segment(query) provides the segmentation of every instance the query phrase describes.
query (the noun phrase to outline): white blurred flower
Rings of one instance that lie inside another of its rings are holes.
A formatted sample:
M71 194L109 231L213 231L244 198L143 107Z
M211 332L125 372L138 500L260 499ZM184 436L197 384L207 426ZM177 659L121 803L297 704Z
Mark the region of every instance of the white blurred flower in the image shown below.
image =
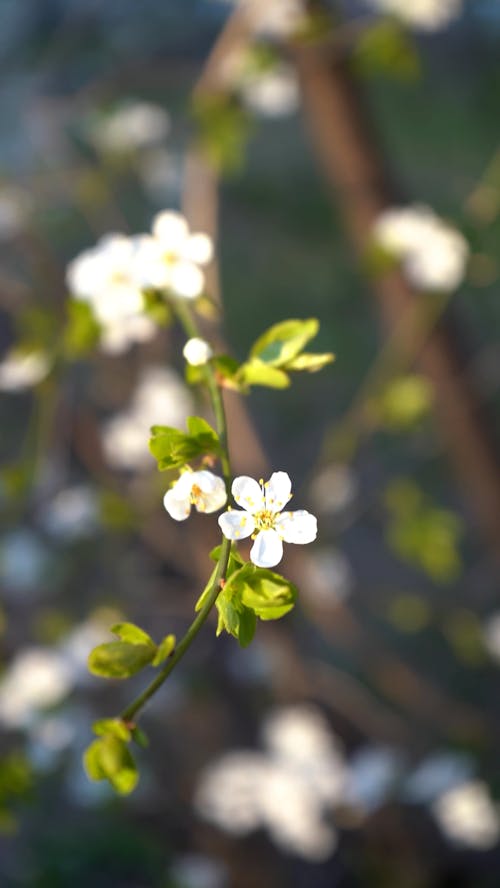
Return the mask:
M163 500L165 509L171 517L178 521L184 521L189 515L193 504L197 511L203 513L212 513L222 508L228 499L224 480L220 477L207 470L200 471L187 471L183 473L165 495Z
M342 602L351 594L354 583L353 573L350 563L343 553L334 549L318 548L304 559L303 568L304 572L303 589L303 595L314 604L335 606Z
M255 33L276 38L286 38L291 36L300 29L304 22L305 14L304 4L299 0L273 0L272 4L264 0L241 0L241 2L246 3L250 19Z
M322 716L310 706L295 706L276 710L266 719L263 730L266 751L262 753L249 751L227 753L209 766L201 776L195 798L195 806L199 814L232 835L244 835L260 827L266 828L274 842L284 850L313 861L323 861L334 852L337 842L336 829L324 818L327 812L341 797L345 780L345 765L341 751Z
M183 355L187 362L188 363L193 366L200 366L206 364L213 355L213 350L207 341L198 337L193 337L187 341L183 349Z
M398 17L405 23L414 28L430 31L437 30L446 26L460 15L463 7L463 0L367 0L370 5L382 13L392 14Z
M41 710L54 706L62 700L70 691L73 683L65 658L60 652L45 647L29 647L20 651L9 665L0 682L0 723L12 728L27 727Z
M286 472L275 472L266 483L260 483L247 476L240 476L234 479L232 486L232 494L235 500L245 511L230 510L219 516L218 522L225 537L231 540L243 539L251 536L255 540L250 553L250 560L259 567L270 568L278 564L283 556L283 542L299 544L306 544L313 541L317 534L317 521L313 515L304 510L281 512L291 497L291 480Z
M16 236L25 227L31 208L31 203L25 191L15 187L2 187L0 190L0 241L6 241Z
M240 93L245 105L254 112L265 117L280 117L292 114L298 109L300 100L299 86L296 74L292 66L283 63L273 66L269 71L255 72L245 77L240 84Z
M166 110L160 106L149 102L140 101L125 103L118 107L107 116L99 119L92 124L90 131L90 139L100 151L107 153L121 153L141 150L153 145L160 143L166 138L170 129L170 117Z
M177 427L184 425L187 416L191 414L193 409L192 397L187 387L175 371L169 368L151 366L144 368L137 387L129 407L108 420L103 426L101 435L104 451L109 464L116 469L142 470L152 466L154 462L148 447L151 425L162 424Z
M169 878L177 888L225 888L228 884L228 873L223 863L201 854L187 854L175 859L169 869Z
M193 299L198 297L204 289L205 281L202 267L211 261L213 254L213 246L210 237L203 233L191 233L186 219L179 213L171 211L162 211L153 218L152 236L142 236L138 241L136 268L143 286L169 291L182 298Z
M484 642L491 656L500 661L500 612L495 612L488 618L483 627L483 636Z
M464 754L442 751L433 754L422 761L408 777L405 782L404 789L405 798L414 803L429 803L433 801L439 796L448 791L467 782L472 778L474 771L474 764L471 758Z
M487 785L483 782L475 780L467 782L456 788L450 790L438 798L431 806L432 813L440 828L450 841L481 850L488 850L497 844L500 838L500 820L497 808L492 801Z
M0 391L17 391L34 386L46 378L50 369L50 360L45 353L38 351L27 352L17 349L11 349L4 357L0 364Z
M456 289L464 279L469 253L468 244L461 234L442 220L428 207L421 205L415 205L407 207L386 209L379 217L374 227L373 236L376 243L389 253L401 260L403 268L410 282L419 289L444 291Z
M390 794L403 771L403 763L400 754L393 748L370 746L361 749L354 753L349 762L349 773L346 791L346 800L350 803L362 808L366 812L371 812L382 805Z
M96 531L99 523L99 504L95 491L84 485L80 485L63 489L54 496L52 500L44 505L40 518L44 530L52 536L64 541L70 541L91 535Z
M39 593L45 581L50 559L49 551L42 541L30 530L26 528L19 528L4 534L0 546L0 578L2 582L4 594L16 599L27 594Z
M359 492L359 482L357 476L349 465L340 463L333 463L322 468L312 481L310 488L311 500L318 511L326 514L335 516L349 509L355 501Z

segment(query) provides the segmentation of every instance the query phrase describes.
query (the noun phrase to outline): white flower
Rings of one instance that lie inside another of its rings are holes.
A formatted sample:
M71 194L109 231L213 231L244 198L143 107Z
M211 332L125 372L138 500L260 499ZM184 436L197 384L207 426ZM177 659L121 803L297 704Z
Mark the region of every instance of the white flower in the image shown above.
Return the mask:
M40 351L24 352L13 348L4 358L0 365L0 391L18 391L36 385L46 377L50 369L50 362L47 355Z
M118 153L143 149L163 141L170 129L170 118L166 110L155 104L147 102L129 102L118 107L107 117L96 122L92 128L90 137L96 147L103 152Z
M240 86L241 95L245 104L253 111L265 117L281 117L294 113L299 107L300 98L298 80L293 68L285 64L279 64L268 71L256 72L247 75L243 80Z
M280 563L283 553L282 542L305 544L312 542L317 536L317 522L315 516L304 510L281 512L291 497L291 480L286 472L275 472L265 484L246 476L237 477L233 482L232 493L235 500L245 511L229 510L219 517L218 522L225 537L231 540L243 539L252 536L255 541L250 553L251 562L260 567L269 568Z
M433 815L444 834L452 841L467 846L485 850L493 847L500 839L500 820L498 812L492 800L487 785L481 781L473 780L465 783L445 793L432 804L431 809Z
M145 238L140 236L131 238L118 234L112 234L103 238L92 248L85 250L70 263L67 269L66 278L70 291L74 297L89 303L96 319L102 328L101 346L104 351L115 353L124 352L132 343L147 341L155 334L156 326L144 313L143 283L140 275L141 265L139 257L141 246Z
M190 365L195 366L200 366L206 364L213 355L213 351L208 342L201 338L197 337L193 337L186 342L183 351L183 356Z
M201 470L193 472L189 471L183 473L164 497L164 506L171 517L178 521L183 521L188 517L191 511L191 506L195 505L198 512L207 513L212 513L223 507L228 499L223 479L206 470Z
M29 647L19 652L4 674L0 686L0 722L10 727L23 727L29 725L38 711L56 705L67 695L73 684L72 677L69 673L65 659L59 652L41 647Z
M50 502L45 505L40 515L40 520L45 531L52 536L64 541L71 541L91 535L96 531L99 523L99 505L97 497L94 491L83 485L66 488L58 492Z
M429 207L417 205L407 207L388 209L380 215L374 227L374 236L376 243L400 260L409 279L417 288L425 290L455 290L463 280L469 255L469 247L461 234L438 217Z
M171 211L163 211L154 217L151 236L142 237L138 246L137 261L136 267L141 278L143 286L170 291L178 296L191 299L196 298L202 293L205 284L204 273L200 267L210 262L213 254L213 245L208 235L201 233L191 233L186 219L179 213Z
M373 0L368 0L369 4L382 12L396 15L411 27L419 28L423 30L434 31L446 26L461 13L463 4L462 0L410 0Z

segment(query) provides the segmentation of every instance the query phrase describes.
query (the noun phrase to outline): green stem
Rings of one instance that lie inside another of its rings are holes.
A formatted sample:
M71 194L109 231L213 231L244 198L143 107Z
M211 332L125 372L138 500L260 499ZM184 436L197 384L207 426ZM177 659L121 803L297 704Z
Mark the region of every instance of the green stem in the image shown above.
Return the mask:
M232 543L223 536L220 554L215 574L205 603L191 624L164 667L142 693L121 712L120 719L125 722L130 722L162 685L189 648L205 622L219 595L226 575ZM231 484L231 471L228 451L227 424L222 395L212 366L208 363L204 368L206 381L215 417L215 423L220 442L220 459L227 491L229 496ZM174 306L178 318L188 338L198 337L200 334L195 320L187 305L180 300L176 300Z

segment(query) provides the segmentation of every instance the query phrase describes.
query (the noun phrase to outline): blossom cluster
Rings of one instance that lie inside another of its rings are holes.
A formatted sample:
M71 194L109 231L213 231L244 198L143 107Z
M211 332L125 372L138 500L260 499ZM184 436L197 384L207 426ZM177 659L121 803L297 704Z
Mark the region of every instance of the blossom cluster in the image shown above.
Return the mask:
M462 0L412 0L408 3L408 0L366 0L370 5L382 13L392 14L410 27L427 31L434 31L445 27L460 15L463 5Z

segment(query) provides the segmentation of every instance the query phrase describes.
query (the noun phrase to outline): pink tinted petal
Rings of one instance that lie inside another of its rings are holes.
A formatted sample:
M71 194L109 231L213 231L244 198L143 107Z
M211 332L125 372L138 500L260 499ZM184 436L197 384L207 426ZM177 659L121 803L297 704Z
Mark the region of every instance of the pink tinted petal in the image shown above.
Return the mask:
M278 534L275 530L270 529L261 531L258 533L250 553L250 560L257 566L264 568L270 568L276 565L281 561L283 554L283 549L282 542Z
M275 525L278 532L287 543L302 544L307 544L316 539L317 533L317 520L315 516L304 510L283 513L276 520Z
M274 472L265 486L266 509L272 512L278 512L282 510L291 497L291 482L290 478L286 472Z
M264 509L264 497L260 486L253 478L246 476L240 476L234 479L232 486L232 494L236 502L245 509L254 514Z
M218 522L223 534L227 539L234 540L243 539L248 537L254 532L255 524L252 515L247 512L236 510L226 512L219 516Z

